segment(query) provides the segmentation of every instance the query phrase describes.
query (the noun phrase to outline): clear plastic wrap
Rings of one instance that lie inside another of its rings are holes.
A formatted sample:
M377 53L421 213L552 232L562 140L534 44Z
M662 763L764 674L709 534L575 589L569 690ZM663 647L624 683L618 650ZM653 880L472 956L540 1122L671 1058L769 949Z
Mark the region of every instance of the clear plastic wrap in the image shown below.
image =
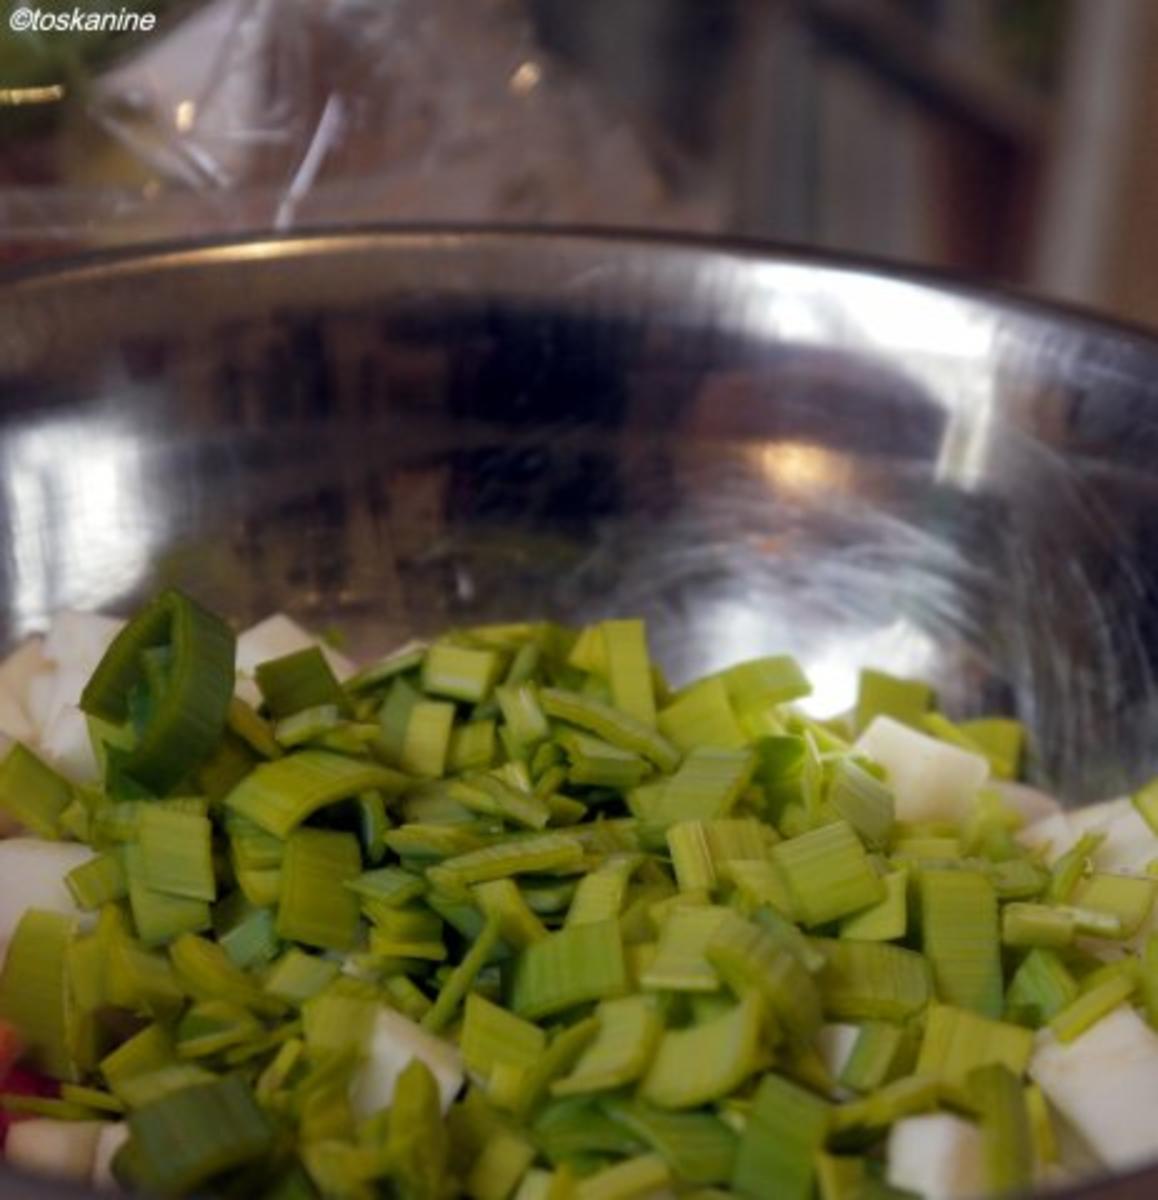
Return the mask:
M0 230L7 245L29 251L260 229L290 230L346 222L463 222L605 224L709 231L722 227L721 202L683 176L678 185L660 168L632 123L584 79L539 49L520 0L211 0L164 14L159 31L91 70L60 106L53 122L11 135L13 152L0 167Z

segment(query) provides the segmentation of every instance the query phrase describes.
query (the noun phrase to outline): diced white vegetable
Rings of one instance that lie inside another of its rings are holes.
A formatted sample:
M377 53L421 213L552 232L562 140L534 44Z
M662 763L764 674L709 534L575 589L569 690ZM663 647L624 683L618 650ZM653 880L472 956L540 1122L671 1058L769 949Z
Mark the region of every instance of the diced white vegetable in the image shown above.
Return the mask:
M1129 1005L1122 1005L1093 1025L1069 1045L1058 1042L1048 1030L1041 1030L1029 1067L1029 1075L1107 1167L1126 1169L1158 1158L1158 1125L1153 1117L1158 1110L1158 1036Z
M1044 850L1044 861L1050 866L1063 854L1073 847L1078 838L1070 819L1070 814L1060 812L1026 826L1016 834L1017 840L1029 850Z
M21 706L25 706L29 684L34 676L48 668L49 664L44 654L44 639L38 634L27 638L8 655L0 665L0 685L14 696Z
M356 1117L363 1119L391 1105L399 1075L416 1057L426 1063L438 1084L443 1112L448 1109L463 1084L463 1070L458 1050L449 1043L430 1034L400 1013L383 1008L376 1017L365 1061L351 1085L351 1103Z
M105 1123L98 1137L91 1174L91 1185L99 1190L119 1190L119 1185L112 1172L112 1162L116 1154L129 1138L129 1131L127 1123L123 1121Z
M959 821L967 815L979 789L988 778L989 765L984 757L925 735L885 716L877 716L856 742L856 749L876 761L886 769L895 797L897 819L903 821Z
M854 1024L830 1023L821 1026L816 1039L816 1049L830 1075L836 1080L841 1075L854 1049L861 1032L860 1027Z
M96 782L99 777L99 771L90 736L86 715L73 705L68 705L59 711L44 731L38 748L43 756L62 773L78 783Z
M0 665L0 732L15 740L29 740L36 736L36 729L31 719L28 708L28 692L32 679L47 666L42 650L42 638L34 637L28 639L13 651Z
M985 1192L985 1179L982 1136L977 1126L959 1117L947 1114L931 1114L904 1118L894 1124L890 1133L887 1152L887 1180L891 1185L914 1192L927 1200L972 1200Z
M1071 824L1079 833L1090 831L1106 834L1105 840L1092 857L1097 870L1115 872L1144 872L1148 864L1158 858L1158 839L1127 797L1076 810L1071 816Z
M0 927L0 964L5 956L8 942L25 911L30 908L44 909L79 918L86 924L91 923L91 915L82 913L76 906L64 882L64 877L70 870L93 857L93 852L89 847L75 843L60 843L32 838L8 838L0 841Z
M26 709L37 738L49 722L56 709L57 684L56 679L58 673L56 667L48 667L30 680L27 692Z
M29 741L35 737L36 731L22 707L8 691L0 686L0 733L10 740Z
M1129 798L1119 798L1047 817L1025 827L1018 835L1019 842L1032 849L1048 846L1046 861L1051 864L1071 848L1086 833L1104 834L1104 841L1091 858L1097 870L1122 873L1142 873L1151 861L1158 859L1158 838L1138 813Z
M320 649L340 682L355 673L356 667L350 660L309 632L285 614L276 613L241 633L237 640L236 668L241 673L250 677L259 663L290 654L317 645Z
M1038 789L1023 784L1002 780L994 780L990 785L1000 794L1007 805L1020 815L1027 827L1063 811L1057 798Z
M236 676L234 696L255 708L261 705L263 698L255 680L250 676L238 671Z
M91 1177L98 1139L106 1122L94 1121L70 1121L38 1118L14 1123L8 1132L4 1155L9 1165L32 1173L88 1182Z
M100 661L112 640L124 625L123 620L98 614L65 610L54 614L43 647L43 654L48 661L78 673L87 678Z
M77 669L67 664L38 674L30 683L29 694L29 705L30 713L38 739L43 739L63 712L78 706L81 695L92 671Z

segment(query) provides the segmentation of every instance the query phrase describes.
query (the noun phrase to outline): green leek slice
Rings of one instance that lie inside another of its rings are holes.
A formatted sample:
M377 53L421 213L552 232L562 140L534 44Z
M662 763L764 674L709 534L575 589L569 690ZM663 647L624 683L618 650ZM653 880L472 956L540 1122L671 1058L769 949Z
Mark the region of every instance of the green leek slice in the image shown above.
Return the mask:
M770 1185L774 1187L776 1196L785 1200L810 1200L813 1194L817 1155L824 1143L829 1127L829 1106L797 1085L777 1075L764 1075L756 1092L744 1131L740 1139L731 1180L734 1193L758 1200L768 1195Z
M550 1091L555 1096L582 1095L623 1087L638 1080L648 1068L664 1028L658 1006L651 997L636 995L603 1001L596 1009L598 1028L595 1038L583 1051L570 1074L552 1083Z
M516 1014L532 1020L557 1014L587 1002L619 997L628 991L628 976L619 924L614 919L564 928L526 947L517 958L510 993L510 1004Z
M840 820L777 844L771 851L773 860L785 878L793 900L794 909L804 924L811 926L821 925L878 904L886 897L885 885L872 866L861 842L848 822Z
M411 786L408 778L386 767L320 750L304 750L259 765L241 781L225 799L226 810L245 817L258 827L279 838L285 838L300 824L319 809L375 788L387 795L397 795Z
M133 1110L128 1117L134 1183L163 1194L190 1192L227 1170L262 1157L273 1145L275 1129L256 1103L249 1087L238 1076L225 1076L214 1081L178 1090Z
M68 979L68 948L77 928L74 920L61 914L30 908L22 916L11 938L0 977L0 1019L10 1022L20 1033L21 1038L42 1070L59 1080L73 1080L75 1071L69 1047L72 1016Z
M43 839L58 839L62 834L61 819L73 801L74 789L66 779L19 741L11 746L0 765L0 808L19 824Z
M691 1109L718 1100L734 1091L762 1065L761 1038L764 1016L764 1004L757 992L745 992L738 1003L723 1014L701 1024L682 1029L669 1030L662 1035L650 1067L640 1087L640 1098L662 1109Z
M357 896L344 886L360 874L361 858L356 838L351 834L301 827L291 834L287 842L282 871L282 884L276 926L280 938L326 949L348 950L356 943L360 910Z
M205 758L222 734L234 688L234 635L225 623L179 592L167 591L142 610L113 640L82 693L79 706L86 714L120 725L129 718L129 693L144 680L143 654L156 647L170 647L172 654L164 690L155 700L150 718L123 762L124 773L163 794L190 773Z
M923 947L931 966L938 995L945 1002L972 1009L984 1015L999 1017L1003 1009L1003 996L997 904L992 884L986 876L976 872L960 870L923 870L919 877Z

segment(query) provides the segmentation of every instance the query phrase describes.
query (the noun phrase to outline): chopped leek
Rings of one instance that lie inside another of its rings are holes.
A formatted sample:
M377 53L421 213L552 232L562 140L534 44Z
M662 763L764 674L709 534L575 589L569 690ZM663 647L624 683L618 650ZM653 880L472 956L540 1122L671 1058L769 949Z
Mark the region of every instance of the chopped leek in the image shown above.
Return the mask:
M497 919L502 939L510 945L522 948L547 936L547 931L540 920L527 903L517 885L509 877L477 884L473 889L473 895L483 913Z
M640 865L641 856L634 854L611 855L600 867L581 878L567 912L565 924L571 926L590 923L618 917L622 909L631 877Z
M501 1130L486 1142L481 1153L475 1161L465 1182L465 1193L473 1200L508 1200L533 1162L536 1152L529 1140L509 1130Z
M775 1074L766 1074L758 1087L737 1151L731 1180L732 1188L737 1194L759 1200L769 1194L769 1187L773 1186L777 1197L786 1200L812 1200L817 1156L824 1144L829 1126L829 1106L799 1086Z
M502 657L494 650L472 649L440 641L429 648L423 660L421 673L423 689L429 694L477 704L485 700L500 677L503 665Z
M346 679L343 686L348 693L355 694L373 690L381 687L396 676L405 674L421 666L427 647L425 643L413 641L387 655Z
M953 1094L960 1095L965 1089L971 1072L980 1067L1000 1064L1017 1076L1024 1074L1033 1048L1034 1036L1030 1030L985 1017L964 1009L938 1004L930 1009L916 1067L916 1075L935 1078Z
M308 954L295 947L291 948L273 964L264 981L264 988L271 996L299 1006L323 990L338 974L339 964L335 961Z
M716 885L716 872L704 822L698 821L684 821L670 827L667 832L667 841L678 886L683 892L712 891Z
M535 688L532 684L524 683L520 685L502 685L495 690L495 697L505 722L520 747L530 749L550 736L550 728L547 718L539 704Z
M1128 938L1137 932L1153 907L1158 880L1152 877L1132 876L1095 873L1088 878L1080 881L1070 894L1069 901L1076 908L1101 912L1117 918L1119 927L1118 937Z
M761 1034L765 1007L758 993L749 990L738 1003L721 1015L700 1024L664 1032L640 1088L640 1098L662 1109L686 1109L698 1107L727 1096L759 1069L761 1062Z
M1026 739L1025 727L1017 720L998 718L984 718L959 723L958 728L985 756L989 761L992 773L998 779L1011 780L1019 777Z
M663 1193L670 1181L670 1171L660 1155L640 1155L604 1168L588 1176L574 1187L575 1200L636 1200Z
M789 1034L803 1043L811 1041L820 1023L820 1002L816 984L807 969L788 947L778 942L776 936L758 925L735 916L728 916L709 925L709 937L703 951L706 958L738 997L751 990L761 995L769 1010Z
M274 761L260 764L238 784L225 800L227 810L250 819L253 824L281 839L319 809L371 789L378 789L390 796L406 790L410 781L404 776L387 768L353 758L318 750L303 750Z
M116 852L105 852L72 869L65 877L65 882L78 907L87 911L98 909L104 905L122 899L127 895L128 884L122 858Z
M145 882L152 890L170 895L211 902L216 899L217 890L212 861L212 827L207 817L149 806L141 815L138 844Z
M1153 832L1158 833L1158 777L1149 781L1131 796L1131 802Z
M698 683L680 693L675 700L658 714L657 727L674 745L685 751L701 748L740 750L745 746L748 739L738 720L724 681L718 678L711 678Z
M933 703L934 695L931 687L919 681L898 677L879 670L865 669L860 672L860 683L855 712L855 723L858 732L863 732L877 716L886 716L919 729L923 717Z
M876 904L843 919L840 926L840 936L846 939L880 941L896 941L905 937L908 927L908 907L909 871L903 868L886 874L883 881L886 889L884 898Z
M89 715L119 725L129 717L130 694L144 682L143 655L153 647L171 647L172 657L161 694L154 697L151 714L122 763L126 775L163 793L180 781L206 757L223 732L234 687L235 636L225 623L177 591L167 591L145 608L114 638L81 695L80 708Z
M460 887L527 873L577 870L583 861L583 846L574 838L561 834L545 834L540 836L490 846L448 858L429 872L430 881L453 888L456 884Z
M869 847L884 850L888 845L894 825L894 801L890 790L868 771L850 758L843 758L837 762L827 795L828 802L835 812L849 822Z
M922 956L910 950L885 943L863 942L844 940L824 940L815 943L823 953L826 961L817 978L824 1014L834 1020L903 1020L921 1013L929 1001L932 989L928 964Z
M603 1001L596 1010L598 1030L594 1039L584 1050L569 1075L555 1081L551 1086L551 1093L556 1096L579 1095L619 1088L636 1081L647 1070L663 1030L663 1025L658 1006L649 996L637 995Z
M1061 1043L1069 1043L1084 1033L1087 1029L1131 997L1137 986L1137 977L1127 974L1116 974L1090 990L1081 993L1053 1016L1048 1025Z
M178 1090L134 1109L128 1117L133 1181L142 1187L166 1194L187 1192L200 1187L224 1171L258 1159L272 1147L275 1129L256 1103L249 1087L238 1076L225 1076L220 1079Z
M621 749L641 755L663 771L673 771L678 765L681 757L679 749L659 732L626 713L603 703L558 688L546 688L540 694L540 701L547 715L585 730Z
M734 808L752 776L756 765L754 757L747 752L698 747L690 751L677 771L662 784L654 800L641 814L651 821L662 824L694 820L706 821L727 816Z
M282 885L276 924L278 935L284 939L322 948L339 950L350 949L357 940L359 910L358 897L343 885L359 876L361 861L357 841L354 835L319 829L300 828L288 838L282 870Z
M720 988L720 980L705 954L722 922L731 917L728 909L716 907L674 907L663 921L656 954L650 964L640 977L640 984L644 989L692 992L712 992Z
M811 686L796 660L790 656L780 655L741 662L719 673L733 705L742 718L751 714L760 713L811 694Z
M1011 947L1063 947L1072 943L1075 931L1075 922L1071 912L1052 906L1027 903L1010 903L1005 906L1001 913L1002 943Z
M793 899L795 911L807 926L817 926L865 909L882 901L886 893L885 885L870 863L864 847L849 822L839 820L813 831L779 843L771 850L772 858L784 876Z
M452 773L484 769L492 765L496 751L496 723L489 720L474 720L455 726L452 730L447 750L446 763L447 770Z
M69 1080L73 1078L74 1070L69 1044L71 1009L68 982L68 945L75 931L75 921L59 913L30 909L24 913L9 943L0 979L0 1019L11 1023L19 1032L24 1043L42 1069L55 1078Z
M123 847L124 862L127 876L130 908L138 935L145 944L151 946L161 945L183 933L200 931L209 928L212 918L208 900L186 896L180 896L152 887L149 881L154 874L140 844L134 843Z
M268 660L257 665L255 673L256 681L269 711L280 720L308 710L329 706L345 708L345 696L328 661L318 647L312 646L279 658Z
M5 1106L76 1121L125 1116L116 1173L127 1185L164 1194L203 1190L284 1200L395 1194L408 1200L644 1200L653 1195L891 1200L907 1182L933 1192L969 1173L971 1192L1022 1189L1059 1156L1046 1099L1090 1124L1060 1060L1116 1038L1147 1062L1158 1053L1158 940L1143 818L1158 828L1158 789L1023 833L1017 796L983 782L1017 775L1024 733L1003 719L955 724L922 684L866 671L855 716L820 722L786 706L809 691L800 667L787 656L743 662L673 691L650 656L642 620L606 620L576 633L542 622L463 629L392 655L340 685L325 653L302 631L269 640L265 662L247 639L240 693L265 704L262 715L234 695L233 638L215 618L170 592L125 627L84 692L102 780L76 786L19 745L0 764L0 806L44 838L80 840L45 884L12 876L18 911L0 933L10 943L0 982L0 1018L13 1021L32 1057L65 1084L60 1098L5 1099ZM1115 1164L1136 1149L1110 1121L1096 1127L1097 1150ZM82 912L99 913L93 932L78 928Z
M420 701L411 708L398 759L400 767L410 774L426 778L440 778L444 773L455 715L454 704L438 701Z
M452 971L443 985L433 1006L423 1017L421 1023L423 1028L435 1033L440 1032L452 1019L478 974L499 942L500 922L497 916L493 915L488 917L478 937L461 961Z
M1151 934L1146 940L1143 950L1140 984L1145 1014L1152 1028L1158 1028L1158 934Z
M1039 1027L1048 1022L1078 996L1078 985L1060 958L1049 949L1033 949L1024 959L1013 975L1006 992L1006 1019Z
M923 870L919 878L923 946L931 966L938 995L942 1000L991 1016L999 1016L1003 1008L1002 980L997 903L992 884L987 877L977 872L958 870Z
M42 838L55 839L61 835L61 818L72 802L74 793L71 783L21 743L17 742L11 746L0 765L0 810L16 822Z
M967 1079L967 1089L971 1105L980 1114L983 1139L986 1183L994 1194L1021 1193L1034 1183L1034 1167L1029 1115L1024 1092L1018 1077L1007 1067L998 1062L974 1069Z
M543 1029L472 992L466 999L460 1043L464 1065L477 1078L486 1081L497 1064L505 1063L530 1069L546 1048L547 1039Z
M511 1006L518 1015L531 1019L554 1015L590 1001L615 998L628 992L628 977L619 925L615 919L567 927L527 946L518 957L512 981L510 997Z
M911 1039L903 1026L879 1021L869 1021L861 1025L857 1039L840 1075L840 1083L858 1093L870 1093L891 1082L906 1068L911 1068L912 1062L910 1057Z
M648 653L644 623L639 620L616 620L602 622L605 657L612 702L615 707L647 725L655 725L656 708L650 660Z
M169 948L169 956L187 991L193 996L223 1000L265 1011L279 1012L281 1006L265 998L260 987L244 970L233 963L221 945L206 938L185 933L173 941Z
M623 790L632 788L641 783L651 772L651 766L641 755L596 737L578 732L560 734L559 743L566 750L570 764L566 779L574 785L607 787Z
M283 751L314 742L319 742L343 728L345 722L337 704L324 704L301 710L278 720L273 733L277 744Z

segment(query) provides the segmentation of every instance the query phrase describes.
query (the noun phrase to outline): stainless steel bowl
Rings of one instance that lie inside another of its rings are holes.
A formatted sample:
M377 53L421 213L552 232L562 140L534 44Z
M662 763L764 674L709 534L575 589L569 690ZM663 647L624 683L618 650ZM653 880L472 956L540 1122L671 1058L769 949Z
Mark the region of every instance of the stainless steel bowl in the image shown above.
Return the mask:
M0 278L0 641L11 641L62 606L126 609L162 584L179 584L242 622L280 607L314 625L344 629L354 653L455 623L532 615L582 620L618 612L648 617L656 651L677 679L749 654L791 649L816 680L815 712L837 712L852 700L857 668L870 663L934 680L951 714L1000 710L1021 716L1034 732L1033 776L1075 803L1119 793L1158 768L1158 344L1137 331L928 278L757 247L579 234L373 230L145 251L16 271ZM1158 1195L1158 1172L1098 1187L1106 1198ZM30 1184L7 1179L0 1195L33 1196Z

